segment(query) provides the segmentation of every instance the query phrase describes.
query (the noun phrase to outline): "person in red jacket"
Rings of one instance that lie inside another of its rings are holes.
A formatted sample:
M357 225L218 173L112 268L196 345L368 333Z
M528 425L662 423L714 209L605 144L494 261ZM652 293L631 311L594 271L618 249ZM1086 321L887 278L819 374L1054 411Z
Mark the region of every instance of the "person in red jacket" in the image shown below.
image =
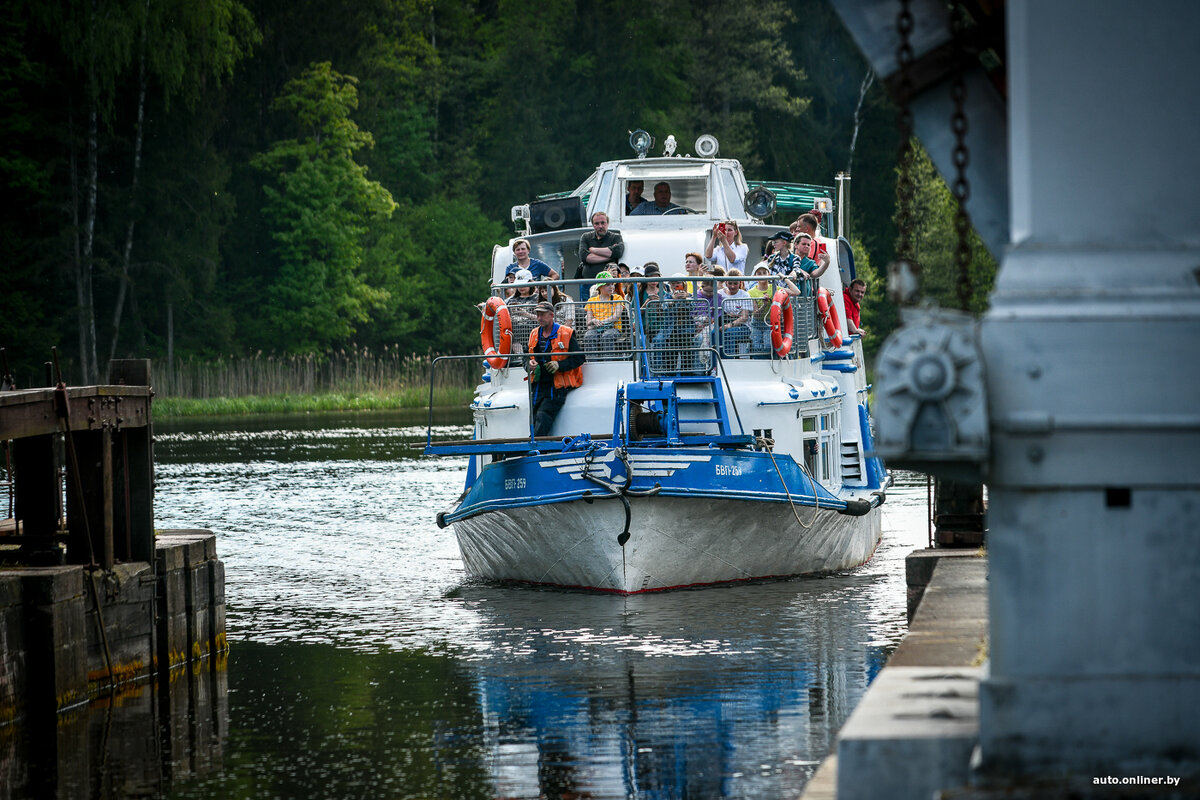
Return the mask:
M545 436L550 434L550 430L570 391L582 384L582 365L586 358L575 340L573 328L555 322L555 308L550 302L541 302L534 308L539 326L530 333L528 345L529 356L526 365L531 385L531 401L533 412L533 436Z
M866 288L865 282L860 279L854 279L843 296L849 334L863 334L860 319L860 304L865 296Z

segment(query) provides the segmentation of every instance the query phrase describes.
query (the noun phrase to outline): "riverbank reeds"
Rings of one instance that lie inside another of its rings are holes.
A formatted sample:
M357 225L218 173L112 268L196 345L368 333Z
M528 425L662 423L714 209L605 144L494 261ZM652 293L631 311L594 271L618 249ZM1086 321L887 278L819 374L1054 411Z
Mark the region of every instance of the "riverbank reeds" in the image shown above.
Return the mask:
M430 398L430 366L435 356L405 354L385 347L381 352L352 348L327 354L280 356L260 352L250 356L209 359L181 359L170 365L157 365L154 371L155 413L159 417L324 411L369 410L425 407ZM433 405L459 406L469 401L478 377L478 363L468 359L439 362L433 376Z

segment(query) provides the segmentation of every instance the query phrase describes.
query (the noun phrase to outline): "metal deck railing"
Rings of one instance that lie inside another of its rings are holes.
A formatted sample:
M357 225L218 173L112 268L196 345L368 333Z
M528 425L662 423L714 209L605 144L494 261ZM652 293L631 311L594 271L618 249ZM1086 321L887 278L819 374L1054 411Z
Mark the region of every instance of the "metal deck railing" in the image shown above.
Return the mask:
M587 302L565 298L555 305L557 322L572 327L589 361L629 360L639 350L648 351L645 368L649 374L705 374L713 368L713 362L704 354L712 348L723 358L746 359L778 358L771 345L770 309L778 281L771 279L766 297L717 301L693 296L673 298L665 288L667 280L657 280L664 288L654 297L646 297L643 287L654 279L632 278L621 281L632 290L633 296L604 300L594 295ZM814 280L798 281L799 295L791 297L793 317L793 343L787 358L809 357L808 342L822 335L815 298ZM513 353L524 353L537 320L533 310L539 296L536 292L527 298L518 296L505 300L511 322ZM729 278L689 278L692 284L709 281L719 285ZM586 280L559 280L555 285L595 284ZM498 317L493 323L493 341L499 342L500 322ZM493 288L493 294L502 297L512 284ZM758 282L743 278L745 287L754 287ZM545 290L547 282L530 284Z

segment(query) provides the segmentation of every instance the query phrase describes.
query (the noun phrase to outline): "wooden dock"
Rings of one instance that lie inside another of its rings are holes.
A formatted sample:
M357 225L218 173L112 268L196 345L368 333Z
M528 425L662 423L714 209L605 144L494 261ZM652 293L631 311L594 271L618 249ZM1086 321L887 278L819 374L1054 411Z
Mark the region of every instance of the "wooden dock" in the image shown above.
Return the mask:
M0 504L0 725L25 717L66 711L95 697L149 681L169 682L173 669L221 666L225 652L224 569L216 554L215 535L206 530L154 531L151 390L149 361L113 361L106 385L0 391L0 442L4 451Z

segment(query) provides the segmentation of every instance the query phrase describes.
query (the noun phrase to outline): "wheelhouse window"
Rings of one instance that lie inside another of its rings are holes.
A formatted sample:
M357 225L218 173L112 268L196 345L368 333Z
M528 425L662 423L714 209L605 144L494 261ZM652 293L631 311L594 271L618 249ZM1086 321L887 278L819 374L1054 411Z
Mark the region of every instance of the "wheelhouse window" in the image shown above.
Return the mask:
M592 193L592 187L587 187L590 195L587 199L585 226L589 223L591 215L597 211L606 210L610 204L609 197L614 178L614 170L608 169L603 171L600 175L598 188Z
M627 192L629 182L639 181L643 183L643 198L654 203L655 186L665 182L670 188L670 203L708 216L710 207L710 167L706 164L648 163L643 164L619 166L617 172L622 199ZM622 202L621 209L624 218L631 217L625 213Z
M744 212L743 203L745 194L735 177L733 170L729 168L721 168L718 172L720 185L724 203L724 211L719 212L719 216L732 217L741 217ZM714 203L718 211L720 208L719 204Z

